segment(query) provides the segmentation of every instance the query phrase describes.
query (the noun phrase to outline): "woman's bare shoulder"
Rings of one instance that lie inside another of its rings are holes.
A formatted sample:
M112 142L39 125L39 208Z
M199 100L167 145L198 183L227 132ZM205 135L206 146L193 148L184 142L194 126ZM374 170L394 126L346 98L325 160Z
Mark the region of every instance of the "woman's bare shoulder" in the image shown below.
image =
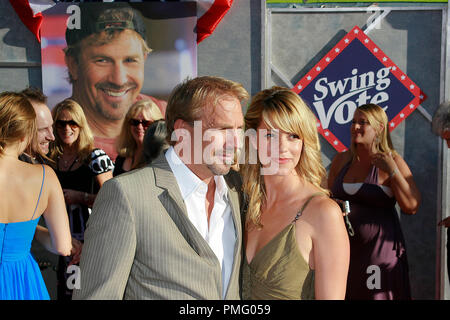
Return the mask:
M342 219L342 212L340 206L333 200L324 194L323 196L317 196L312 199L311 202L306 209L309 218L313 224L320 227L324 223L332 223L338 219Z
M332 165L333 165L336 167L341 167L351 160L352 156L350 151L348 150L346 151L337 153L334 157L332 161Z
M43 164L32 164L24 163L21 169L22 169L20 174L31 184L29 185L35 185L37 182L44 181L44 190L48 185L52 185L55 181L59 181L54 170L50 166Z

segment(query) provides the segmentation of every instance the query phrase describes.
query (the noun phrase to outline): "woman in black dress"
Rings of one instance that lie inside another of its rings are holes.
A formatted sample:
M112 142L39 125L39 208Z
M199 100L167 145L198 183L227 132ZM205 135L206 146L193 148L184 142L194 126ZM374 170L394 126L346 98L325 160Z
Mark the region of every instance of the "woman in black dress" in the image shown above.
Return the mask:
M112 177L113 164L110 158L103 150L94 148L93 137L81 106L73 100L66 99L55 106L52 112L54 123L55 141L50 153L50 157L55 163L55 171L63 189L69 220L72 237L83 243L86 224L97 193L104 182ZM67 272L68 260L60 255L58 266L57 279L58 299L70 299L72 294L71 286L67 286L67 278L72 274Z

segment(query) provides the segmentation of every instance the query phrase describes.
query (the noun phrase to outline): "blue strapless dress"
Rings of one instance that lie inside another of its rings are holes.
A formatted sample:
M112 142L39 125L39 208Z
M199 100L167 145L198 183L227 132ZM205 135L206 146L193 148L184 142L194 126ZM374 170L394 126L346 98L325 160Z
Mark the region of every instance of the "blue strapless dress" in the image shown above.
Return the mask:
M4 224L0 222L0 300L49 300L50 298L38 265L30 252L31 244L39 218L29 221Z
M0 300L49 300L50 298L39 267L37 263L30 252L31 245L36 229L39 218L33 219L33 215L32 220L20 222L6 223L0 223ZM45 170L43 166L44 173L41 188L41 192L45 174ZM38 200L38 204L40 197L40 192Z

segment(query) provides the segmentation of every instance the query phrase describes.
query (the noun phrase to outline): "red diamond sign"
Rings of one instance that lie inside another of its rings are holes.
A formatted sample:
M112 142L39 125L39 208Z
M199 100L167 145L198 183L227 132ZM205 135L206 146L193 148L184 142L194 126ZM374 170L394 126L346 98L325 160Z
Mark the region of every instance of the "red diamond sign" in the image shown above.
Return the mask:
M382 107L388 116L390 132L394 129L416 109L426 98L425 93L358 27L356 26L333 48L291 89L301 96L308 104L317 117L317 124L320 134L339 152L347 150L350 145L350 127L354 111L358 106L368 103L373 103Z

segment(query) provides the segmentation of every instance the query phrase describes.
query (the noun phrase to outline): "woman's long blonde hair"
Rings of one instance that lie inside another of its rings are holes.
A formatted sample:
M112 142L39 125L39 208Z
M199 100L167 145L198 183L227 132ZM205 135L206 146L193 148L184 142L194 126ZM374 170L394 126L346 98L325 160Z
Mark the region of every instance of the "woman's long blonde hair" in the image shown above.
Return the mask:
M144 114L145 118L152 122L159 120L164 118L158 106L151 100L140 100L133 104L128 111L124 119L121 130L117 140L117 149L119 156L127 158L128 157L133 157L138 147L138 146L131 133L131 127L130 120L138 116L141 112Z
M90 161L91 152L94 148L94 140L92 132L88 124L83 110L77 102L71 99L65 99L54 107L52 111L52 114L54 122L53 127L55 134L55 140L50 152L50 158L56 162L63 153L63 145L56 128L56 121L59 120L61 114L64 110L68 112L72 118L77 124L80 129L79 137L76 142L76 149L78 152L80 162L86 162Z
M298 175L328 195L328 191L320 186L326 174L326 171L322 164L320 146L316 123L316 119L313 113L301 98L295 93L287 88L275 86L258 93L253 97L245 117L245 130L253 129L256 131L262 121L271 129L277 129L298 135L303 141L303 146L301 156L296 168ZM248 199L248 206L246 220L246 224L253 223L256 227L261 228L262 226L260 219L262 207L266 199L266 192L263 178L261 174L261 163L258 158L256 164L249 163L249 159L251 144L247 139L245 145L245 155L246 159L241 171L243 179L243 190Z
M391 152L394 156L396 154L396 150L394 149L390 134L388 127L388 118L384 110L379 106L375 104L365 104L357 108L355 112L358 111L362 113L366 116L369 123L374 129L377 133L375 143L376 151L382 153L387 153ZM357 156L356 151L356 144L352 142L351 145L350 150L352 157L352 159L356 159Z

